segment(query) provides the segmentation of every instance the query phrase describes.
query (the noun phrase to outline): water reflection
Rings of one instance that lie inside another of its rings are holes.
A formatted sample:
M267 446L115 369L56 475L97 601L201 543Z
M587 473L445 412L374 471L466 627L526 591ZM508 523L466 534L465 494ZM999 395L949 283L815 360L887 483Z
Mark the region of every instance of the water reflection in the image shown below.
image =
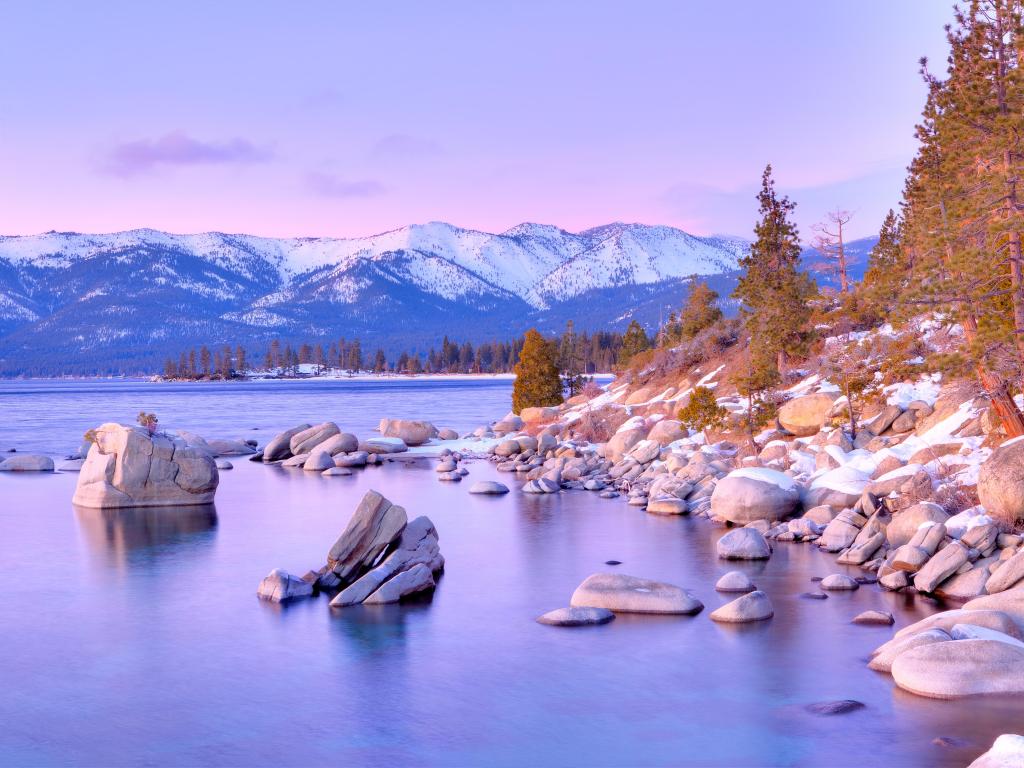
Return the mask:
M73 505L77 521L84 537L94 551L106 555L116 564L125 565L131 552L142 550L157 551L167 546L187 542L193 546L206 540L212 541L218 520L215 504L193 506L139 507L111 509L97 509Z

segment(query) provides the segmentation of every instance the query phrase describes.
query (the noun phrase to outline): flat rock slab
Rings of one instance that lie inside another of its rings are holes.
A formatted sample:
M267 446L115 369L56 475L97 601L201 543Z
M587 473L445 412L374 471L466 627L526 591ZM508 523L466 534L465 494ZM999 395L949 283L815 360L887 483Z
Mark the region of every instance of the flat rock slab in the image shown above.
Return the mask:
M0 471L25 472L54 472L54 461L49 457L44 455L30 454L18 454L0 462Z
M324 476L350 476L354 473L346 467L333 466L325 470L321 473Z
M770 619L774 614L773 607L767 595L761 591L754 591L743 595L713 611L709 617L714 621L724 623L743 623L759 621Z
M587 577L575 591L570 602L571 607L590 607L603 608L615 612L691 615L700 612L704 607L702 603L678 586L622 574L598 573Z
M569 607L554 610L546 613L536 619L538 623L552 626L573 627L605 624L615 619L615 614L611 611L603 608L589 607Z

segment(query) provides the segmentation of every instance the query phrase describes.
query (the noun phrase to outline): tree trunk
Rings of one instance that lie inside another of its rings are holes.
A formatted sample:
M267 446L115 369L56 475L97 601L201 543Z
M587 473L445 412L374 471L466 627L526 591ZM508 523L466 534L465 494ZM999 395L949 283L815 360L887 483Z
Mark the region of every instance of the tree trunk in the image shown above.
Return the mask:
M851 435L851 440L856 440L856 424L852 400L852 396L848 383L845 388L845 392L847 399L847 406Z
M843 232L843 226L841 218L838 222L838 268L840 279L841 293L847 294L849 290L849 285L844 247Z

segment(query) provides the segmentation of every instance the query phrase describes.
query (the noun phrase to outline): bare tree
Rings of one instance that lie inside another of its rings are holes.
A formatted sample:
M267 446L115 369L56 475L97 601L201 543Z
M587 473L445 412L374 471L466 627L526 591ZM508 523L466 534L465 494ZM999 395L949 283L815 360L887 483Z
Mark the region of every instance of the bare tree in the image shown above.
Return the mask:
M839 275L840 292L844 294L849 293L849 282L845 250L844 227L852 218L852 212L837 209L826 214L825 221L814 225L813 230L817 233L811 244L821 255L826 261L814 267Z

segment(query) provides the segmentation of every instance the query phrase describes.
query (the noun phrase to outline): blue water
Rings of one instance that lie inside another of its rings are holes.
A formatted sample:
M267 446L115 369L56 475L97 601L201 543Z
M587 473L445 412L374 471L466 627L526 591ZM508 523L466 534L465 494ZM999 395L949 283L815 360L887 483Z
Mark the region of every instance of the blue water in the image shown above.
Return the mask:
M509 479L483 460L469 464L470 476L461 484L439 483L430 463L370 468L344 479L238 461L223 475L215 507L172 512L75 510L70 503L75 475L0 476L0 745L0 765L467 765L964 766L1002 732L1019 731L1024 707L1009 701L939 702L906 695L864 665L868 652L891 635L892 629L851 625L850 618L868 608L893 610L901 627L937 609L931 604L867 587L820 602L800 599L813 577L840 570L833 558L803 544L780 544L768 563L724 565L713 554L720 532L705 521L661 518L585 492L493 498L468 495L471 479ZM77 385L77 389L0 395L6 438L28 446L32 423L47 425L39 446L66 445L84 423L135 415L141 399L168 421L218 436L288 425L304 406L302 420L333 417L343 424L375 424L377 405L466 428L505 412L508 383L440 383L429 392L355 391L232 390L116 383ZM299 573L320 565L362 494L371 487L436 523L448 567L431 602L331 611L324 597L278 608L255 599L257 582L275 566ZM621 616L605 627L554 629L533 622L538 614L565 605L577 584L613 557L625 572L691 588L709 609L695 617ZM727 600L711 588L720 574L737 567L748 572L776 605L773 620L746 627L716 625L706 614ZM848 697L868 705L861 711L830 718L807 714L806 704ZM965 740L952 750L931 743L938 735Z

